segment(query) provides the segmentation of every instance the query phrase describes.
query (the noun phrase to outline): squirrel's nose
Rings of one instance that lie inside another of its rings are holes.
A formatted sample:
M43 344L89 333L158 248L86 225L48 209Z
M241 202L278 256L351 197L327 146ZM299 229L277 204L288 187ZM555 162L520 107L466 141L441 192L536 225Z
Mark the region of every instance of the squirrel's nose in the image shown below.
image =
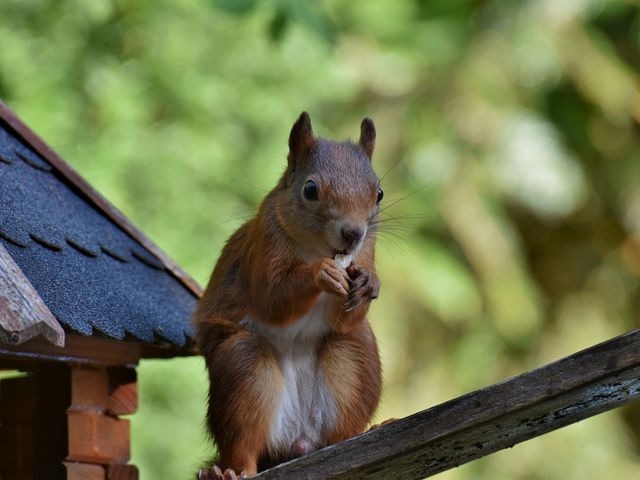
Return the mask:
M343 226L341 229L341 233L342 237L346 244L347 249L351 249L355 247L360 242L364 235L364 231L362 228L355 226Z

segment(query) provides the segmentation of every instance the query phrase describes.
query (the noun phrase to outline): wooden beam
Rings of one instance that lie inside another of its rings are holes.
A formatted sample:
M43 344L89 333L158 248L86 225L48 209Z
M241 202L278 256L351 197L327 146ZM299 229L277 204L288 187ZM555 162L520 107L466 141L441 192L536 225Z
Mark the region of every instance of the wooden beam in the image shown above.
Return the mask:
M299 478L310 480L330 479L339 480L400 478L409 480L425 478L586 418L623 405L640 398L640 330L636 330L537 369L394 422L359 436L265 471L253 478L264 480Z
M0 243L0 342L12 344L19 344L39 335L43 335L51 343L59 347L64 346L65 334L63 329L4 246Z
M134 341L123 341L94 336L87 336L67 333L64 348L59 348L43 339L36 337L19 345L13 344L3 344L0 338L0 369L7 368L31 370L30 365L38 361L52 361L82 363L112 366L136 365L141 358L156 358L167 359L179 356L191 356L196 353L194 347L191 343L179 348L172 345L153 345L141 344Z
M106 366L136 366L140 359L140 344L133 342L116 340L99 337L68 334L64 348L57 347L39 338L32 339L20 345L0 344L0 364L4 367L9 367L18 369L31 370L34 366L43 361Z

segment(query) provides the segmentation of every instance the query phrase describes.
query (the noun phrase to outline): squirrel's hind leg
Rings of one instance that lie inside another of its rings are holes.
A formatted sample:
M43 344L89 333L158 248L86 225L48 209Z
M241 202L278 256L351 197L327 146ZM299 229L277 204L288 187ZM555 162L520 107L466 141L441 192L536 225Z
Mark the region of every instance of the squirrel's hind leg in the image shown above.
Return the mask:
M209 405L207 417L208 426L217 444L220 455L219 464L223 470L230 469L236 472L245 472L250 476L257 473L259 459L266 451L270 426L283 386L283 380L271 347L266 340L254 333L241 328L237 332L218 344L214 351L208 354L206 360L210 378ZM222 477L204 477L205 479L228 480L233 479L234 472L224 472Z
M364 432L374 413L379 401L381 393L381 366L376 341L368 321L364 319L356 328L346 333L335 333L326 340L320 352L320 366L326 372L340 372L339 375L325 375L327 383L337 404L337 409L340 414L338 419L333 427L327 434L327 443L332 444Z

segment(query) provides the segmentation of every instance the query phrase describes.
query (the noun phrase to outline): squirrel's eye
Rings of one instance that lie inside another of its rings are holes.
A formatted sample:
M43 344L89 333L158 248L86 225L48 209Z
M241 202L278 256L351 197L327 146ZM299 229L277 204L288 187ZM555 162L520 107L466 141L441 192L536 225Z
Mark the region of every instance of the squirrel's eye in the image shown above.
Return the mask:
M303 188L303 194L306 200L315 201L319 200L318 192L318 188L316 183L312 180L307 180Z
M381 187L378 187L377 198L377 203L380 203L383 198L384 194L383 189L382 191Z

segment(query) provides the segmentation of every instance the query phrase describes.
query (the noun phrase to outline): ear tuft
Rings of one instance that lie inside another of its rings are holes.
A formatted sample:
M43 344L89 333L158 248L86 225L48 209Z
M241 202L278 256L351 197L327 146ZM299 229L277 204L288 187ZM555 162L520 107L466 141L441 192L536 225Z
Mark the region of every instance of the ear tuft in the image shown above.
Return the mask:
M371 159L372 157L375 145L376 133L375 127L373 122L370 118L366 117L362 120L361 127L361 133L359 141L359 144L367 156Z
M309 115L306 111L303 111L293 126L289 138L289 162L296 162L298 158L311 149L316 144L316 139L313 132Z

